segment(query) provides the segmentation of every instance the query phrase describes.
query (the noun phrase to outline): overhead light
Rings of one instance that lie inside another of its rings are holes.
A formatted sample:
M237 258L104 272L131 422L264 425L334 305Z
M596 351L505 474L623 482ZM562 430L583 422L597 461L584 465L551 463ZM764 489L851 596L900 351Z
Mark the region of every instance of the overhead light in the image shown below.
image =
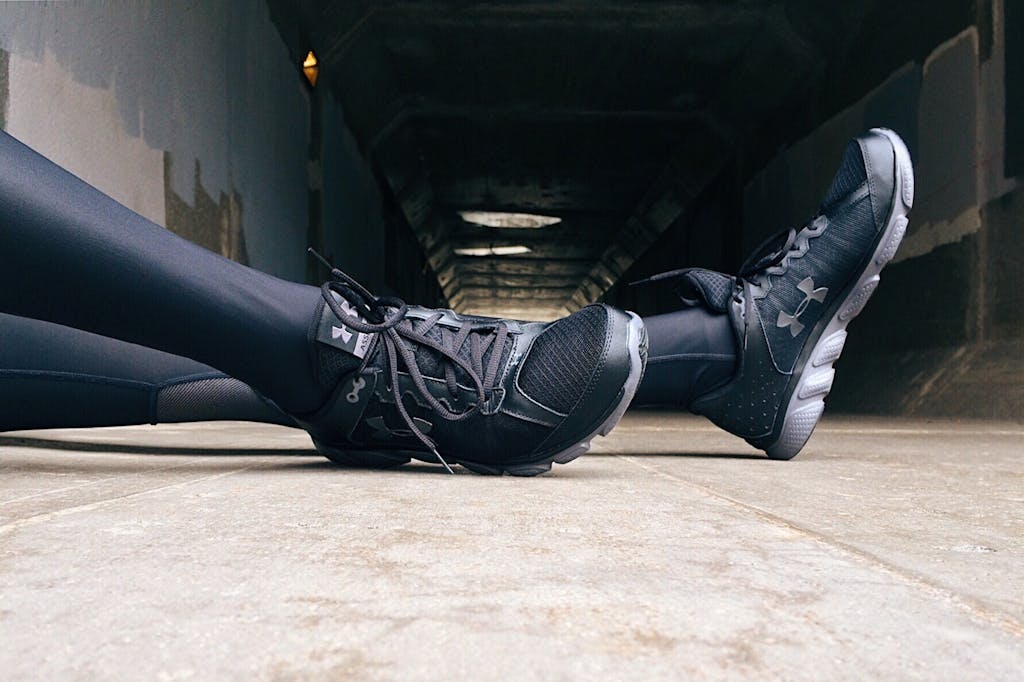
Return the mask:
M471 223L494 228L527 228L532 229L550 226L560 223L562 219L558 217L524 213L504 212L462 211L458 213L464 221Z
M318 79L318 60L313 51L310 50L305 59L302 66L304 73L311 86L315 87Z
M455 254L463 256L474 256L478 257L489 256L504 256L524 254L533 251L529 247L521 245L516 245L512 246L474 247L458 248L454 249Z

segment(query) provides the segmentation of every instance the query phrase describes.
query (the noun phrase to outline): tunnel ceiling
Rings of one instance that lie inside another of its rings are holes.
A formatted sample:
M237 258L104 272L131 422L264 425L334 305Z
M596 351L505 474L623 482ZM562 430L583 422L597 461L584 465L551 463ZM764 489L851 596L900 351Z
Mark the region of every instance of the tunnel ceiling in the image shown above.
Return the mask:
M667 228L684 217L701 191L723 172L736 172L737 158L751 149L770 149L786 140L776 123L788 116L807 119L808 94L830 76L829 65L848 65L866 15L877 3L767 2L763 1L617 2L594 0L531 2L406 1L402 2L306 1L300 4L302 25L321 60L321 73L341 103L347 125L419 241L452 306L463 311L534 317L575 309L600 297ZM460 210L530 212L562 218L558 225L541 229L494 229L464 222ZM454 249L525 246L529 253L495 256L457 255Z

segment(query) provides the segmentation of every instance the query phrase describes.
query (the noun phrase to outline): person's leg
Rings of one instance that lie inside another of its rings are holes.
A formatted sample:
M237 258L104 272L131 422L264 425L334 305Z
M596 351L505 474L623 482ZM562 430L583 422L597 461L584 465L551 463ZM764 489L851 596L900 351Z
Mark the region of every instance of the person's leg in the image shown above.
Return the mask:
M317 288L288 282L243 266L182 239L134 213L6 134L0 134L0 270L0 312L41 319L193 358L244 381L292 412L310 412L321 406L332 387L321 385L317 378L307 334L322 296Z
M678 405L706 415L725 429L780 458L792 457L803 447L821 413L832 382L832 365L841 352L848 322L855 317L876 287L880 270L891 259L902 238L913 199L913 172L906 148L892 131L873 131L852 142L818 214L801 232L791 231L777 249L767 243L736 278L704 270L681 270L652 278L680 283L685 309L645 319L650 341L649 366L632 405Z
M48 322L0 313L0 420L0 431L234 420L295 426L294 420L246 384L215 369L192 360L164 352ZM728 380L734 370L736 359L734 337L727 316L696 308L643 318L649 335L648 366L630 406L688 406L693 399Z
M199 362L164 352L48 322L0 313L0 420L0 431L234 420L295 426L292 419L246 384ZM696 307L643 319L649 334L648 368L630 406L688 406L694 398L725 382L732 375L736 359L732 329L727 317Z
M4 134L0 136L0 252L5 260L0 272L0 311L45 320L192 358L244 381L282 408L310 433L320 452L338 461L366 465L396 465L414 458L445 463L445 457L480 473L536 475L585 453L593 437L611 432L634 394L645 364L646 335L639 317L597 304L550 324L460 316L450 311L412 307L399 300L376 297L338 270L321 290L277 279L219 257L158 227Z
M817 213L802 229L785 230L758 247L736 277L701 269L686 269L655 276L650 280L676 283L686 307L675 328L668 317L651 322L651 348L701 348L700 330L706 326L710 337L720 337L725 320L735 339L736 362L725 381L709 366L689 384L685 378L679 383L697 388L687 394L687 407L778 459L790 459L804 447L822 413L834 379L833 366L845 344L848 324L859 314L880 281L880 271L892 259L906 231L914 192L913 170L906 146L894 132L875 128L851 141ZM712 341L706 348L725 348L724 341ZM704 314L704 323L687 324ZM657 372L654 359L649 372Z
M109 426L219 420L240 420L295 425L286 415L244 383L200 363L152 349L42 321L0 314L0 421L0 431L30 429Z
M732 325L727 315L710 311L702 307L691 307L673 312L643 318L648 333L649 345L647 368L631 406L670 406L687 408L695 398L723 384L732 377L736 364L735 340Z

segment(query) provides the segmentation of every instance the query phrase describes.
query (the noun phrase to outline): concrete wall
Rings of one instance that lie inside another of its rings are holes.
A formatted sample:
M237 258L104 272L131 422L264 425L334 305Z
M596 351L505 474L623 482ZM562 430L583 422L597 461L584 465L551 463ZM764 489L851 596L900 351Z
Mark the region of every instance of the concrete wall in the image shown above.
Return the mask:
M273 18L264 2L145 0L113 3L0 3L0 127L154 222L223 255L291 280L318 282L325 273L313 266L304 249L311 244L374 291L411 294L386 273L421 272L423 254L401 251L400 263L386 248L389 235L377 182L348 128L334 89L345 85L323 72L318 89L309 89L297 68L307 50L293 8L282 7Z
M696 201L693 210L682 216L606 295L608 301L646 315L673 309L680 304L669 287L630 288L623 283L680 267L707 267L732 273L758 243L782 227L803 225L814 212L834 173L848 138L876 125L894 128L907 140L916 166L916 201L907 236L870 304L853 324L829 402L830 410L946 417L994 417L1024 421L1024 4L994 0L974 25L891 72L849 105L751 172L730 166Z
M865 97L780 154L747 184L744 191L744 252L780 226L802 224L814 210L833 173L847 138L869 127L883 125L897 130L907 141L915 161L916 201L906 238L892 265L883 273L882 283L871 303L853 325L829 405L846 410L944 416L1024 418L1024 186L1006 161L1007 83L1024 78L1024 73L1006 73L1006 36L1024 32L1024 26L1005 26L1002 2L993 2L992 26L972 27L935 49L923 62L904 65Z
M310 105L307 91L263 3L145 1L110 3L3 3L0 7L0 123L9 133L150 219L206 247L279 276L305 280L309 198L308 168Z

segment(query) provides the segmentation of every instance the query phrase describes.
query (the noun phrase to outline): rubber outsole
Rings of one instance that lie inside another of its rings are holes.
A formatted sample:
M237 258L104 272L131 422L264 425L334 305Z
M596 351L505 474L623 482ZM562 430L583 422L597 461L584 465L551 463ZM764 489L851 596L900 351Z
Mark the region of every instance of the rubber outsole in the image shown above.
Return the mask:
M618 402L602 423L593 431L570 447L533 461L508 465L482 463L458 459L449 460L449 464L458 464L475 473L485 475L507 475L529 477L547 473L554 464L567 464L589 451L593 439L598 436L606 436L619 422L632 400L643 376L646 362L647 344L647 334L641 318L634 313L628 312L631 318L627 330L627 343L630 355L630 372L620 392ZM343 465L364 468L394 468L407 463L413 459L434 463L440 463L428 454L420 451L349 451L325 445L314 440L317 450L329 459Z
M893 258L905 234L908 222L907 215L912 207L914 196L913 168L909 152L901 139L892 130L876 128L871 131L886 136L892 144L895 152L895 180L893 206L884 231L871 258L847 296L839 306L810 352L787 404L783 426L777 441L765 449L771 459L790 460L804 448L825 409L825 399L832 387L835 373L833 365L840 356L847 337L846 327L862 310L874 292L880 280L880 272Z

